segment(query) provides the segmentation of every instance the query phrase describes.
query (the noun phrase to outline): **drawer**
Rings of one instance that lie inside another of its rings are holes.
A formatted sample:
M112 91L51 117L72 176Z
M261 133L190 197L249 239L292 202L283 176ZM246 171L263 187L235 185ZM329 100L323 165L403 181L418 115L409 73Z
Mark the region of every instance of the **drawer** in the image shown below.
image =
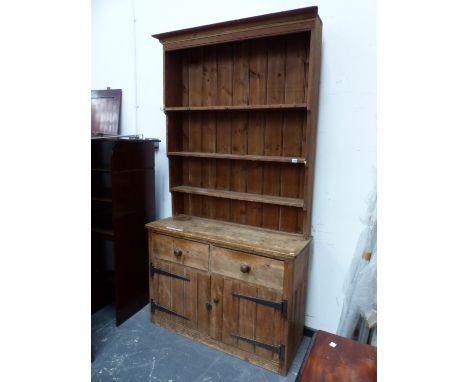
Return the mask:
M225 276L270 288L282 290L283 286L284 263L281 261L241 252L230 250L223 248L214 246L212 252L211 267L211 271Z
M152 234L152 255L159 259L160 259L206 271L208 270L209 246L210 245L188 240L181 239L159 234Z

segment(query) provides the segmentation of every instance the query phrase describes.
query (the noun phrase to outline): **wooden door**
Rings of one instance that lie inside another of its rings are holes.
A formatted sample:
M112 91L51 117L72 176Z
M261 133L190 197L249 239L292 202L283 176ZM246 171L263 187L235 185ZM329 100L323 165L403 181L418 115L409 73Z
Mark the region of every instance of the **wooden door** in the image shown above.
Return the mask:
M279 361L283 359L285 342L283 334L283 329L287 306L283 302L281 292L268 288L253 285L220 276L213 275L211 281L211 297L214 304L210 314L210 336L227 344L257 355L267 360Z
M91 136L110 135L118 135L120 132L120 113L122 93L122 89L108 89L106 90L91 90Z
M192 268L168 262L152 260L151 266L151 310L153 321L161 323L174 323L202 333L208 335L209 331L210 303L210 277L208 273L196 270Z

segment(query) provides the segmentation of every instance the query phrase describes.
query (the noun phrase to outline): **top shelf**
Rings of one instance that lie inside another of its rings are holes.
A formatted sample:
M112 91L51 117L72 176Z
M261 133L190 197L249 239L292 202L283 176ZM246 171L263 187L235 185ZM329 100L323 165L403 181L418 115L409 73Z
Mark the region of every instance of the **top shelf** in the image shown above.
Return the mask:
M247 105L225 106L200 106L178 107L165 107L164 110L166 112L173 112L196 111L248 111L277 110L307 110L307 106L304 102L299 104L287 104L265 105Z

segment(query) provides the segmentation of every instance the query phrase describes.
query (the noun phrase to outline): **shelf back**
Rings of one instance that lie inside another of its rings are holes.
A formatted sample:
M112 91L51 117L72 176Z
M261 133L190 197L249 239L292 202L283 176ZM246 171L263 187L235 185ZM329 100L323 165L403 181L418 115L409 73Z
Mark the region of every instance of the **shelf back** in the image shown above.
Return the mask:
M312 188L318 91L318 76L321 42L321 23L315 6L302 9L196 28L155 35L164 46L164 95L167 129L167 142L173 215L184 214L215 219L309 236L312 202Z

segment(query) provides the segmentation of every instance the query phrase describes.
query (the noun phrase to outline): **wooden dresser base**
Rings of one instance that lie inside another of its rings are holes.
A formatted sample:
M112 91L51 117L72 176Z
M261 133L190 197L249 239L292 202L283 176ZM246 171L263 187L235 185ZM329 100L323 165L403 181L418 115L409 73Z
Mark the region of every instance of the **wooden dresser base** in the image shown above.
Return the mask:
M310 240L295 235L213 220L186 216L177 216L146 224L149 231L151 322L267 369L285 375L294 357L303 336L306 290ZM247 241L251 245L249 253L244 251ZM243 236L244 229L249 236ZM271 241L272 236L279 240Z

